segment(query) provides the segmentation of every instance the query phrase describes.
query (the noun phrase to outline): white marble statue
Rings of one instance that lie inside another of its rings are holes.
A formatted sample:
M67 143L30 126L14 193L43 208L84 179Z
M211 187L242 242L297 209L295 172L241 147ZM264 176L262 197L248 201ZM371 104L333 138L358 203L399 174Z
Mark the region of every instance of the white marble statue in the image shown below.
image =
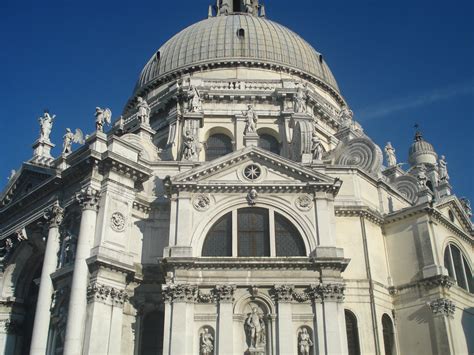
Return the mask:
M196 140L190 130L186 130L184 138L184 147L183 151L182 160L186 160L188 161L193 160L197 158L197 149Z
M350 110L348 106L344 105L339 113L338 117L342 123L346 125L351 123L353 119L354 114L352 110Z
M203 332L201 333L200 350L200 354L203 355L212 355L214 352L214 339L212 335L207 328L204 328Z
M72 147L73 143L83 144L85 143L84 139L84 135L82 131L80 129L76 129L75 133L72 132L70 128L66 128L66 133L63 137L63 149L62 154L66 155L71 153L72 151Z
M299 334L298 340L299 354L300 355L310 355L310 350L313 345L313 343L309 334L306 328L303 328Z
M388 142L384 149L386 154L386 158L388 166L389 167L393 167L397 165L396 151L393 147L391 143L392 142Z
M316 160L321 161L323 157L324 152L324 148L316 132L314 131L313 130L312 138L312 142L311 151L313 158L313 160Z
M8 180L11 180L16 174L16 170L11 170L10 176L9 176Z
M107 124L111 124L112 117L112 113L110 109L107 108L103 109L99 107L96 107L95 117L96 119L96 130L100 132L104 132L104 126Z
M137 97L137 116L142 124L149 125L150 123L150 117L151 109L147 102L141 97Z
M427 170L425 166L423 164L419 169L419 171L417 175L418 183L421 190L426 189L428 179L426 173Z
M45 111L42 117L39 118L40 126L41 127L40 134L40 142L43 142L50 143L50 135L52 131L53 124L56 117L56 115L50 116L49 112Z
M188 112L194 113L203 111L202 110L202 100L199 92L196 87L190 86L189 90L188 91Z
M448 172L447 164L446 159L444 155L442 155L438 162L438 167L439 179L442 181L448 181L450 178Z
M243 112L244 117L246 117L246 125L244 134L255 133L257 133L257 129L258 117L257 113L254 111L253 107L250 103L246 112Z
M294 98L294 101L295 113L306 113L307 109L307 102L308 98L307 89L306 85L298 84L297 88L297 92Z
M266 343L265 324L262 316L258 312L258 308L253 307L251 312L248 316L245 322L246 329L247 335L249 339L250 344L249 345L250 349L264 348Z

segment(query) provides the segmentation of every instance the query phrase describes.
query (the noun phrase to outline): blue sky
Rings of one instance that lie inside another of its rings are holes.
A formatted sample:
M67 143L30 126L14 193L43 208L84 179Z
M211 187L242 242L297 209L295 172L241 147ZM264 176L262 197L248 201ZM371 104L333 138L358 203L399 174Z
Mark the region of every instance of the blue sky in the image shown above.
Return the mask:
M474 121L474 2L470 0L456 0L449 2L437 0L359 1L326 1L304 0L294 1L266 0L267 16L297 32L323 54L334 73L344 95L368 134L381 146L390 140L396 149L400 161L407 161L407 152L413 139L415 122L421 125L425 138L433 144L439 153L446 155L449 165L451 180L457 195L474 199L473 137ZM0 145L0 188L6 184L9 173L31 157L31 144L39 137L37 120L45 107L58 116L52 137L57 146L54 153L59 155L62 137L66 127L92 132L94 125L93 115L95 106L109 106L116 116L121 112L146 61L166 40L183 28L206 17L209 0L137 1L1 0L0 5L0 87L1 121L4 133Z

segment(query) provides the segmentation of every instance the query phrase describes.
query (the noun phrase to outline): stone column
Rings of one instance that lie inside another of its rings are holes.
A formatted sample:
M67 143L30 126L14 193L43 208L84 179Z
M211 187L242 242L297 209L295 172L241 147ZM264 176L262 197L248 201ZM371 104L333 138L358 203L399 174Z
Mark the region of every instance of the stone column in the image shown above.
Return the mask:
M289 285L275 285L273 289L277 303L277 326L278 324L277 333L277 353L283 355L290 355L294 354L296 348L294 342L294 332L292 327L293 323L292 316L292 307L291 303L293 298L294 287Z
M217 354L222 355L234 355L233 346L233 305L235 286L231 285L220 285L215 288L214 292L218 301L218 321L216 337L217 339Z
M94 238L95 234L98 206L101 192L89 187L77 194L76 198L81 205L83 209L78 240L76 250L76 257L75 259L68 312L64 350L64 355L82 355L82 350L86 315L87 303L87 293L89 272L86 260L90 255L91 242Z
M56 271L58 263L58 254L60 246L60 235L59 228L62 222L64 215L64 211L57 202L48 213L47 217L49 220L49 230L43 264L40 283L38 298L35 315L30 354L42 355L46 353L51 314L50 313L51 303L53 290L53 286L51 278L51 274Z

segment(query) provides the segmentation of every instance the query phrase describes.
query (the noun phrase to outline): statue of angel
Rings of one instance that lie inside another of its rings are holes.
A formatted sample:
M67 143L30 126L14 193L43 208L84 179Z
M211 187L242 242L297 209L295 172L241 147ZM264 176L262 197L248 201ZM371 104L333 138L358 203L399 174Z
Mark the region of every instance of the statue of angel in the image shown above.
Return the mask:
M243 112L244 117L246 117L246 121L245 134L252 133L256 133L257 131L258 116L256 112L254 111L253 107L250 103L248 106L248 110L245 112Z
M384 149L386 154L386 158L388 166L389 167L393 167L397 165L397 163L396 152L391 143L392 142L388 142Z
M41 127L40 134L40 142L43 142L50 143L50 135L52 131L53 124L56 117L56 115L51 116L48 111L45 110L43 116L39 118L40 126Z
M66 155L71 153L72 151L72 147L73 143L83 144L85 143L84 136L83 132L79 129L76 129L75 133L72 132L70 128L66 128L66 133L63 137L63 149L62 154Z
M111 125L112 118L112 114L111 110L107 108L103 109L99 107L96 107L96 111L95 115L96 121L96 130L100 132L104 132L104 126L107 124Z
M139 119L142 124L149 125L151 109L147 102L141 97L138 97L137 100L137 115Z

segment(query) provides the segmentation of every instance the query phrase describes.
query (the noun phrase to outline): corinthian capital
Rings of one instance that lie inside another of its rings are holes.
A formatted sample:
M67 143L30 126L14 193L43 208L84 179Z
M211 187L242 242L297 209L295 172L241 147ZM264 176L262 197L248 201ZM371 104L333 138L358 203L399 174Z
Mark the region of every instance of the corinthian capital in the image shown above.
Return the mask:
M90 186L88 187L83 189L78 193L76 195L76 199L85 211L86 210L95 210L95 212L98 208L99 203L100 199L100 191L96 190Z
M217 285L214 290L213 290L217 300L222 303L225 302L233 302L234 298L235 286L233 285Z
M273 289L275 300L281 303L291 302L293 300L294 286L290 285L275 285Z
M50 228L56 228L60 226L63 220L64 216L64 210L59 204L59 202L55 202L55 204L46 212L45 217L48 221L50 226Z

